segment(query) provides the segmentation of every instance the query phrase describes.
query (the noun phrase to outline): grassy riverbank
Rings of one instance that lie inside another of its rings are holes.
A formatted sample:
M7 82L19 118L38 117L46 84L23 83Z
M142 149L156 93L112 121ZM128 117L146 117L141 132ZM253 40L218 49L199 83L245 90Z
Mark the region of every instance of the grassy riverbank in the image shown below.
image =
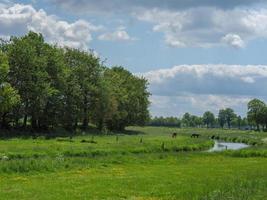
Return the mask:
M262 152L267 149L264 143L259 142L266 137L266 133L260 133L245 131L239 131L196 129L180 129L145 127L146 128L130 127L130 131L133 135L93 135L75 136L71 139L67 138L57 138L46 140L45 138L29 139L14 138L0 141L0 199L136 199L219 199L243 199L267 199L267 159L263 156L241 156L237 153L247 151L253 152L257 151ZM213 143L209 138L216 134L225 137L251 138L258 143L248 149L234 152L208 153L202 150L210 148ZM201 134L200 138L189 138L193 131ZM171 138L171 132L179 133L176 139Z

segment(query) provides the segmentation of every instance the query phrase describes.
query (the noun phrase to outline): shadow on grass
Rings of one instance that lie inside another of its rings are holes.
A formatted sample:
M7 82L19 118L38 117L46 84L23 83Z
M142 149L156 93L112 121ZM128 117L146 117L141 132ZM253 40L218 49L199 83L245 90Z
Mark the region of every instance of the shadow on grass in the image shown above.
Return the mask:
M125 135L144 135L145 133L141 131L133 130L125 130L123 131L113 131L108 134L113 135L118 135L116 134Z
M66 138L68 137L71 139L76 136L91 135L138 135L145 134L144 132L140 131L131 130L115 131L111 131L105 132L101 131L94 127L89 127L86 129L82 129L78 128L75 130L67 130L63 128L59 128L51 130L33 130L29 128L21 129L12 129L6 130L0 129L0 138L1 140L5 140L14 138L29 139L36 139L41 137L45 139L54 139L58 137Z

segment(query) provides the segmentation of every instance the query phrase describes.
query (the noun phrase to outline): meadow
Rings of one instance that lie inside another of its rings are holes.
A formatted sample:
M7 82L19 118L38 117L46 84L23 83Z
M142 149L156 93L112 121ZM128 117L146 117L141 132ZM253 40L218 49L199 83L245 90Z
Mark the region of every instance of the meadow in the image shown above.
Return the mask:
M0 199L141 199L214 200L234 199L241 200L267 199L267 133L263 132L214 129L181 129L157 127L128 127L126 133L107 134L90 134L81 132L73 137L60 137L48 139L44 137L30 138L10 138L0 140ZM206 151L214 145L211 138L250 144L250 148L236 151L215 152L211 153ZM201 133L201 138L190 138L192 133ZM177 132L177 138L170 137L173 132Z

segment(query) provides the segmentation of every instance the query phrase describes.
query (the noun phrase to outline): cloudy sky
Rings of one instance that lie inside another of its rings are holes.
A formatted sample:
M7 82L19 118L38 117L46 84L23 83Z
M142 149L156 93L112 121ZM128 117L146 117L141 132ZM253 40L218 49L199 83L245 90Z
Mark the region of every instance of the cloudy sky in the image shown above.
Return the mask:
M267 0L146 0L31 0L0 0L0 37L7 38L11 35L22 35L31 30L42 33L48 42L64 46L69 46L86 50L93 49L104 60L108 66L121 65L133 72L146 77L150 81L151 103L151 115L180 116L186 111L200 116L206 109L217 113L220 108L231 107L235 109L237 113L244 116L246 112L246 103L253 98L259 98L267 101Z

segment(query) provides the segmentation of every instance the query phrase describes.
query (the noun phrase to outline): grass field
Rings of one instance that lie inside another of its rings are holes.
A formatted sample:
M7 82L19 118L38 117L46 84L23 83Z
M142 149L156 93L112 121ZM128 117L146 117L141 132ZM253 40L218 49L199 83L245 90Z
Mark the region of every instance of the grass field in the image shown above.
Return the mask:
M45 138L29 139L15 138L0 141L0 199L156 199L201 200L207 199L214 200L235 199L240 200L267 199L267 133L234 130L206 129L183 129L143 127L129 127L128 131L131 135L118 134L114 135L83 135L75 136L71 139L67 138L57 138L46 140ZM212 135L228 141L240 141L253 145L248 149L215 153L209 153L205 151L213 145ZM202 134L199 139L189 137L194 132ZM171 138L171 132L179 133L176 139Z

